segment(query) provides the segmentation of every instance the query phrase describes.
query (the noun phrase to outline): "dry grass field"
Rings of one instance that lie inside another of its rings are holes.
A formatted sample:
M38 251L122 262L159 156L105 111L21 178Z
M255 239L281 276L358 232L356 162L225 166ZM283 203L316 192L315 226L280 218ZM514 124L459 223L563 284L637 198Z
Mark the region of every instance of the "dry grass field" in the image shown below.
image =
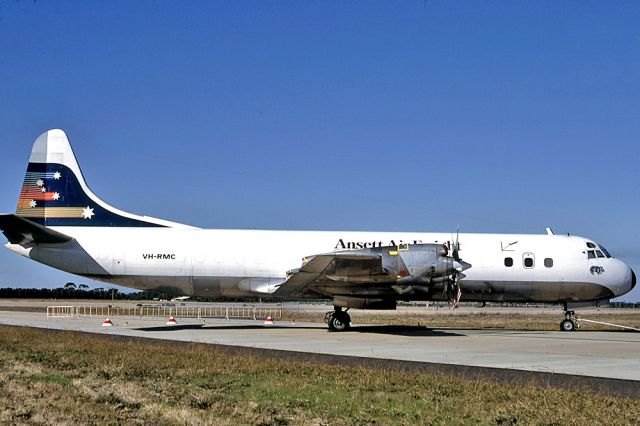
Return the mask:
M266 351L264 356L231 354L218 347L192 344L165 344L152 341L117 339L106 336L5 326L0 326L0 422L7 424L234 424L282 425L287 424L339 425L350 424L548 424L568 425L601 424L637 424L640 414L640 405L629 399L595 396L586 392L540 387L501 384L488 379L467 380L442 374L420 373L341 366L279 358Z

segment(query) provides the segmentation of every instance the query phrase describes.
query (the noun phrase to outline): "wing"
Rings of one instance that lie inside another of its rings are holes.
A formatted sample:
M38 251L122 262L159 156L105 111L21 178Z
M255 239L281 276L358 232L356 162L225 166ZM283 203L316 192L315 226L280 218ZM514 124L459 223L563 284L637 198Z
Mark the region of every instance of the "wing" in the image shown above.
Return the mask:
M37 243L64 243L72 240L73 238L24 218L11 214L2 214L0 217L0 228L11 244L24 244L32 242Z
M296 270L290 271L288 278L275 292L275 296L288 297L303 294L309 285L320 280L330 280L335 282L361 280L365 282L374 282L377 276L386 276L383 269L381 256L376 254L346 253L333 253L316 255L309 258L305 258L302 267Z

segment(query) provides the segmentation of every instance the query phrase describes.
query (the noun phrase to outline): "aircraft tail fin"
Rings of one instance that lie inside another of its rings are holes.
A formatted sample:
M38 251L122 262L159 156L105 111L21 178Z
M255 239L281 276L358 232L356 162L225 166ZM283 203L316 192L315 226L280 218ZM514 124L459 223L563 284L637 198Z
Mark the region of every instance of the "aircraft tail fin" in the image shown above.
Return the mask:
M101 200L88 188L65 132L57 128L46 132L39 136L33 146L24 182L21 190L16 213L17 217L24 218L43 226L77 226L146 227L186 227L179 224L158 219L128 213L115 208Z

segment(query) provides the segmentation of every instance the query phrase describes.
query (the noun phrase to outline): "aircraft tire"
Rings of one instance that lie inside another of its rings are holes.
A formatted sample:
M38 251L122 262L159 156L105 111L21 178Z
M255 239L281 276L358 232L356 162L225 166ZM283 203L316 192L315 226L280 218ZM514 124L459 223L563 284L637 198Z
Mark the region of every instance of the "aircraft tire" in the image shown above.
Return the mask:
M568 331L566 332L575 331L576 327L575 322L569 319L564 319L560 324L560 330L563 331Z
M343 312L337 312L330 316L328 324L331 331L343 331L347 330L350 326L350 319L349 315Z

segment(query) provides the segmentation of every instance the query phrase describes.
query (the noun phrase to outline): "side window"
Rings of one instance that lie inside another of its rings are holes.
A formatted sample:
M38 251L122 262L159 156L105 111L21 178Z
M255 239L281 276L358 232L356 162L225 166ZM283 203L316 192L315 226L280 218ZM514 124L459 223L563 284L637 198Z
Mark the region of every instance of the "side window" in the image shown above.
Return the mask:
M544 261L544 266L548 268L554 267L553 266L553 259L551 258L545 258Z
M533 253L524 253L523 256L523 264L525 268L533 268L535 265L535 258Z
M605 256L602 251L598 250L596 250L596 256L599 258L604 258Z
M595 252L594 250L590 250L586 253L588 254L588 259L592 259L596 258Z
M507 267L512 267L513 265L513 259L510 257L506 257L504 260L504 265Z

